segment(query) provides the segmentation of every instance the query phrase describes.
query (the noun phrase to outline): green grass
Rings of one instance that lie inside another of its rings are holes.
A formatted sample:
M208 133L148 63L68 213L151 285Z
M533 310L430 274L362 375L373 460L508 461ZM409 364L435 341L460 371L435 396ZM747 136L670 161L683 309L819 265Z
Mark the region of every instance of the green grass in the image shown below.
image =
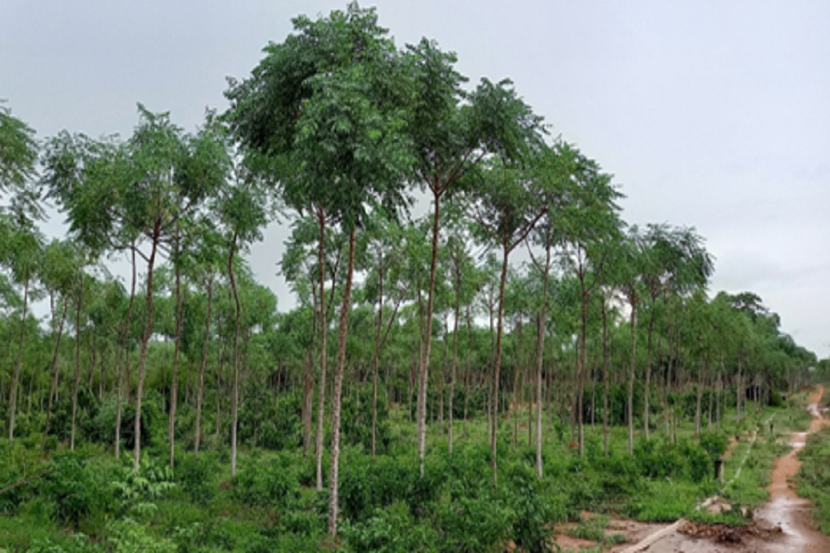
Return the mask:
M830 534L830 469L827 462L830 457L830 428L824 428L808 437L807 445L798 455L803 464L796 478L798 494L811 500L815 507L813 513L823 533Z
M606 532L609 522L609 517L604 515L596 515L584 520L580 520L576 526L568 529L567 534L572 537L596 542L606 546L611 546L625 542L625 535L621 534L607 534Z

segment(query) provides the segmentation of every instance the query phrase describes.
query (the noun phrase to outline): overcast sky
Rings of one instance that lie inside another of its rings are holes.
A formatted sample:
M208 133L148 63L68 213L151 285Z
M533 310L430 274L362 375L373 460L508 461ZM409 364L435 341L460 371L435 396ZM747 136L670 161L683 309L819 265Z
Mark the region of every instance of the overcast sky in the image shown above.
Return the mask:
M631 224L666 223L697 227L717 261L711 291L754 291L782 318L783 330L823 358L830 354L830 59L830 1L542 1L383 0L376 3L380 20L401 46L427 36L458 55L458 69L472 80L512 78L519 93L562 137L599 162L626 194L623 217ZM85 0L81 2L4 0L0 20L0 98L43 139L65 129L94 136L117 133L128 137L137 121L136 102L143 102L151 111L170 111L173 121L191 132L201 122L206 106L225 110L226 77L245 78L261 57L261 50L269 41L281 42L291 30L290 19L299 14L315 16L346 7L345 2L275 0L223 2L205 0L124 2ZM255 246L249 259L259 279L273 287L284 310L294 304L276 271L285 233L272 225L264 243ZM46 231L55 234L61 229L52 221Z

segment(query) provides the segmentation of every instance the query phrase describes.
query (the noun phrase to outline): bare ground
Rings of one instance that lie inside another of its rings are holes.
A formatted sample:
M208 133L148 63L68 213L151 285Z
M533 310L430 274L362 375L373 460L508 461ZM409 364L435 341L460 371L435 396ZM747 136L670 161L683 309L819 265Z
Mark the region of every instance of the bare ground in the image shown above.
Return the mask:
M817 530L817 526L811 515L811 505L809 501L797 496L790 481L801 467L796 453L805 445L807 433L795 433L791 443L792 447L789 453L775 461L771 482L768 488L771 495L770 500L754 513L754 523L739 529L721 525L703 525L687 522L668 532L653 541L647 540L635 546L624 546L618 550L628 552L645 551L655 553L830 553L830 538ZM820 386L811 399L810 410L814 417L809 432L815 431L828 422L822 417L818 407L824 389Z

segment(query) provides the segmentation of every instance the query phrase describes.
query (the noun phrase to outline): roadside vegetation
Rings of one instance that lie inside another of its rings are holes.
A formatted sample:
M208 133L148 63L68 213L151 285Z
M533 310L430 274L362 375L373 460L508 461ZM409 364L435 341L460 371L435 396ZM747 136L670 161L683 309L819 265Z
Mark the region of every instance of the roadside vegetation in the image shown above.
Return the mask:
M830 468L828 468L828 459L830 459L830 427L826 426L808 436L807 443L804 449L799 452L798 456L802 463L801 467L796 477L798 494L811 500L814 505L813 516L818 522L822 532L830 535ZM820 408L830 407L830 395L825 391Z
M773 447L761 430L740 476L724 495L735 509L719 515L706 515L694 509L704 498L719 493L723 485L714 478L713 459L724 454L728 435L736 431L733 408L728 408L720 426L694 439L694 420L682 419L677 442L656 430L648 441L638 434L634 456L627 454L627 430L622 426L611 431L609 456L604 455L600 428L587 428L585 454L581 459L566 425L560 438L546 420L545 477L535 476L534 449L524 441L513 444L511 417L500 419L502 434L499 485L492 483L486 420L480 413L465 421L468 432L458 437L452 456L447 451L447 437L437 424L429 432L424 477L420 476L412 424L403 408L387 411L380 421L384 437L384 451L372 458L366 436L346 435L340 483L341 528L335 543L326 536L326 497L314 489L315 459L298 448L302 435L299 423L274 436L297 445L276 450L243 444L237 476L228 478L229 449L226 445L194 455L183 435L173 470L167 464L163 425L150 425L150 439L137 472L128 459L114 460L110 444L85 431L73 453L60 443L46 460L39 456L40 433L33 433L15 441L0 475L4 482L32 481L0 495L0 538L9 551L317 551L324 543L350 551L499 551L510 541L528 551L540 551L551 545L553 523L580 521L568 534L611 545L622 538L603 534L609 516L634 518L644 521L672 521L683 517L710 522L745 523L740 506L753 508L765 500L763 487L771 467ZM743 449L736 444L731 450L724 474L729 480ZM773 415L786 418L793 410L782 408L760 408L758 421ZM371 416L371 404L364 401L357 416ZM585 522L580 515L584 510L598 515Z
M193 133L140 104L132 135L95 138L67 131L42 140L5 106L0 106L0 346L0 549L37 552L131 551L500 551L509 544L525 552L550 550L553 523L577 520L580 511L663 521L691 515L697 502L721 489L712 467L735 439L726 467L728 478L756 426L759 434L740 477L724 491L733 503L754 507L762 500L762 480L776 448L763 425L774 416L776 435L802 420L793 394L830 367L782 331L780 318L756 294L709 291L715 262L694 227L664 223L637 226L623 221L619 188L598 162L561 137L550 138L547 126L507 80L471 83L455 69L456 57L426 38L416 45L397 46L372 10L353 5L325 16L295 18L292 34L268 46L250 76L228 82L226 111L210 113ZM244 257L276 219L288 236L279 265L294 304L256 281ZM47 241L41 230L48 203L68 222L67 235ZM127 260L127 275L112 275L111 259ZM601 519L576 532L598 535ZM415 213L417 196L430 208L425 215Z

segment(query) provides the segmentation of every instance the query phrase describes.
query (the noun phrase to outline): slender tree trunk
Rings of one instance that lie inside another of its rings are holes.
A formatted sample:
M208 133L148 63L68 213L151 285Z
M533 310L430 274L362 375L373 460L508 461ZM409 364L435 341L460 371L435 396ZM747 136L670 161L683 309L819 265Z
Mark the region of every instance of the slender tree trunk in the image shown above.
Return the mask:
M737 419L737 423L740 423L742 418L742 401L744 392L742 378L742 357L740 349L739 350L737 360L738 367L736 389L736 399Z
M169 447L169 462L171 469L174 465L175 447L175 422L177 406L178 380L178 367L181 337L182 319L182 305L183 301L181 287L181 268L177 263L176 272L176 322L174 352L171 383L170 407L168 431Z
M704 363L702 359L698 368L699 372L697 381L696 400L695 425L695 438L699 437L701 429L701 409L704 378Z
M543 292L540 312L538 316L537 327L536 364L536 461L537 477L541 479L543 475L542 442L543 435L542 422L543 387L542 385L546 323L546 310L549 281L550 257L550 247L546 248L546 260L543 279Z
M83 276L82 274L76 307L76 340L75 367L73 388L72 407L71 433L70 440L70 450L74 451L76 427L77 403L80 379L80 358L81 314L83 299Z
M321 327L320 342L320 378L318 399L316 445L316 486L318 493L323 490L322 462L325 407L325 395L327 375L327 328L328 330L325 290L325 277L324 254L326 222L325 215L322 208L318 208L318 219L320 230L318 249L318 256L320 295L320 323ZM333 278L332 289L336 286Z
M28 306L28 301L29 279L24 281L24 301L23 305L17 355L15 362L15 366L11 383L9 411L10 412L9 435L9 442L12 443L13 439L18 387L22 365L22 361L25 332L25 324Z
M454 410L454 396L456 379L458 356L458 332L460 312L460 285L461 285L459 272L457 269L456 274L456 299L454 309L453 336L453 349L451 365L450 384L450 389L448 403L448 452L451 456L453 452Z
M105 359L106 355L105 354L107 350L106 343L102 347L98 361L99 365L99 401L103 401L105 390Z
M205 283L207 295L207 312L205 322L205 332L203 346L203 356L200 368L198 389L196 403L196 414L194 444L194 454L198 456L201 440L201 424L206 370L209 354L211 314L213 285L213 279L211 275Z
M216 398L216 412L215 433L215 437L217 444L219 443L221 426L221 410L222 388L222 379L227 341L222 331L222 318L220 314L217 317L217 329L221 345L218 362L217 371Z
M236 284L233 266L233 261L236 251L237 232L235 231L230 243L230 251L228 259L228 272L235 305L235 325L233 351L233 379L232 402L231 450L231 478L235 477L236 473L237 449L238 408L239 398L239 337L241 325L241 305Z
M630 370L628 386L628 403L627 407L628 423L628 448L629 454L633 454L634 429L633 412L633 408L634 386L636 371L636 294L630 295L631 312L630 316L631 338L631 355Z
M584 278L584 274L579 276L581 289L581 326L579 342L579 354L577 368L577 383L578 387L577 412L578 438L578 450L580 458L584 458L584 414L583 409L586 356L587 326L587 310L589 295L585 287Z
M329 508L328 531L331 536L335 537L337 533L338 501L338 481L339 459L341 414L341 404L345 358L346 341L348 329L348 320L354 267L356 230L353 228L350 233L349 240L349 259L342 305L340 315L339 337L337 357L337 364L335 369L333 399L331 461L329 484Z
M119 369L119 378L117 398L116 413L115 444L115 458L120 459L121 430L122 412L122 392L126 392L126 401L129 402L129 389L131 383L129 379L130 371L129 340L131 325L131 321L134 303L137 274L135 248L134 241L131 246L131 265L132 269L131 290L122 348L124 359L124 376L125 382L121 382L121 372Z
M155 224L152 239L151 253L148 262L146 302L147 306L147 322L143 333L139 359L137 391L136 395L134 427L135 440L134 455L134 471L138 471L140 465L141 443L141 409L145 375L147 349L150 338L152 334L154 311L153 284L153 277L154 263L160 236L161 219L158 219Z
M601 308L602 322L603 376L603 435L604 455L608 457L609 453L608 404L608 395L610 383L609 376L609 368L610 362L608 348L607 306L605 297L603 295Z
M652 295L651 314L650 312L649 323L647 333L647 353L644 396L644 409L643 414L645 440L649 440L650 390L651 369L652 351L652 340L655 317L656 299Z
M493 375L491 403L492 418L491 433L491 451L493 475L494 483L497 483L497 471L498 467L497 458L497 436L499 415L498 410L499 391L500 373L502 358L503 320L504 304L504 293L507 279L508 259L509 250L506 245L503 245L503 257L499 289L497 320L496 341L495 359L493 369Z
M371 449L372 457L375 458L376 454L377 424L377 407L378 385L379 358L381 342L381 336L383 324L383 290L384 276L383 253L382 246L378 246L378 262L379 294L378 311L376 328L375 347L372 362L373 383L372 400L372 417L371 440Z
M48 406L46 411L46 415L44 428L41 445L41 455L45 454L46 443L49 430L50 420L53 404L53 396L55 395L58 381L58 371L59 349L68 308L68 298L64 297L62 312L53 349L53 354L50 369L51 378L50 379L50 387L48 397Z
M473 349L473 339L471 317L471 306L469 303L466 307L466 324L468 336L468 350L465 356L465 391L464 414L464 419L462 429L462 435L466 437L466 426L469 413L470 382L471 378L471 357Z
M426 431L426 407L428 380L428 374L431 349L431 333L434 302L434 295L436 278L441 194L434 191L434 207L432 231L432 245L429 290L426 314L426 325L424 336L423 355L421 359L418 384L417 419L418 451L421 478L424 474L425 443Z
M307 352L307 358L303 365L302 386L302 413L303 435L303 458L307 456L312 440L314 375L315 369L314 355L317 344L317 333L318 319L317 314L318 304L316 288L312 286L312 307L313 311L312 324L312 334L309 346ZM275 406L279 391L275 388L274 392L275 396Z
M514 424L513 443L518 444L518 435L519 425L518 421L519 403L519 395L522 354L522 315L520 312L516 328L517 340L515 360L513 364L513 370L514 374L513 383L513 406Z

